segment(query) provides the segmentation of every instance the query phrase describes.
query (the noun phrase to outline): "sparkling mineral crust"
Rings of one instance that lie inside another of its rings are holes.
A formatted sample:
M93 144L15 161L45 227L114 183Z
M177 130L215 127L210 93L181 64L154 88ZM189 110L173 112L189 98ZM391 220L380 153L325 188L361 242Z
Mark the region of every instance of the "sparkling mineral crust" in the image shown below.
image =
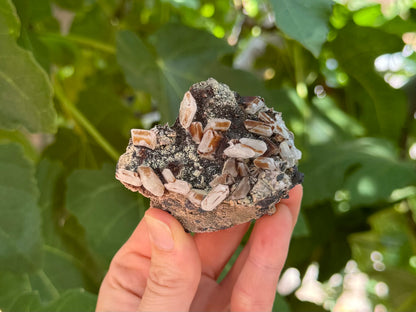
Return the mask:
M151 206L169 211L190 232L209 232L223 229L252 220L257 219L266 214L273 214L281 198L287 198L290 189L302 182L303 176L297 169L297 162L301 157L301 153L295 146L293 133L287 129L280 113L268 108L261 97L243 97L230 90L228 86L211 78L206 81L196 83L186 92L180 105L179 116L173 126L157 126L149 130L132 129L130 141L125 153L120 157L116 171L116 178L130 190L137 191L151 199Z

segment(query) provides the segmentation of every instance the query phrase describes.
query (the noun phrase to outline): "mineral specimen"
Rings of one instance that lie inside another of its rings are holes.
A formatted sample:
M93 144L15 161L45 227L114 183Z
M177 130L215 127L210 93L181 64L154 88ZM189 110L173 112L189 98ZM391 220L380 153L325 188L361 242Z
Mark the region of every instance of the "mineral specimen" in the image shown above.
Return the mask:
M132 129L130 141L125 153L120 157L116 171L116 178L130 190L139 192L151 200L151 206L168 211L179 220L186 230L193 232L209 232L223 229L258 218L266 214L273 214L280 199L287 198L290 189L302 182L303 174L299 172L296 165L302 154L295 146L293 134L287 129L280 113L268 108L261 97L243 97L230 90L228 86L211 78L205 81L194 84L185 94L180 106L178 119L172 127L159 125L149 130Z

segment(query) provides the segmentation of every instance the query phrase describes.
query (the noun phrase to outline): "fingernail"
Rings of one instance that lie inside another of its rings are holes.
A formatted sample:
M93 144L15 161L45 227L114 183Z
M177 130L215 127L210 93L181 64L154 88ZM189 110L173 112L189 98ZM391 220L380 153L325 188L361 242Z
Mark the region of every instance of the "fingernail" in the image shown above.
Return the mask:
M168 225L152 217L146 216L145 219L148 229L149 233L149 237L152 243L159 249L167 251L174 249L174 242L173 238L172 233Z

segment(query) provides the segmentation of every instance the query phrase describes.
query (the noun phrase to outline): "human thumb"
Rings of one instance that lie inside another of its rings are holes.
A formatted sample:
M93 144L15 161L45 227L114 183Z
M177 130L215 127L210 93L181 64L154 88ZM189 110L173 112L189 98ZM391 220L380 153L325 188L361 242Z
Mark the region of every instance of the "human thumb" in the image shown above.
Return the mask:
M169 214L159 209L150 208L146 213L144 218L147 226L149 238L151 243L151 262L145 290L139 307L139 311L188 311L197 290L201 274L201 265L198 251L192 237L185 232L183 228L177 220Z

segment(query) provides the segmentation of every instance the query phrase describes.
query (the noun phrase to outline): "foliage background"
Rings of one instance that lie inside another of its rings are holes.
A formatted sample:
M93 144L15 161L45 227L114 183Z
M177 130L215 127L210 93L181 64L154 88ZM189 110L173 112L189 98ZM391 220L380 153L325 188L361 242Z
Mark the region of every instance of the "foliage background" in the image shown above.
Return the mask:
M210 1L206 0L0 0L0 311L58 311L93 310L99 285L114 254L136 226L148 204L147 200L130 192L114 179L114 165L128 142L130 127L148 128L155 122L172 122L176 116L180 99L191 84L212 76L244 95L262 95L269 106L281 111L296 136L296 145L304 152L300 167L305 174L303 209L295 232L286 266L303 278L302 287L312 285L324 294L321 300L303 296L295 289L277 297L275 308L284 311L314 311L340 309L342 296L349 291L347 278L352 266L365 274L364 290L351 296L366 301L370 311L416 311L416 176L414 160L416 156L416 97L414 76L416 72L416 3L411 0L263 0ZM319 277L307 285L308 268L319 267Z

